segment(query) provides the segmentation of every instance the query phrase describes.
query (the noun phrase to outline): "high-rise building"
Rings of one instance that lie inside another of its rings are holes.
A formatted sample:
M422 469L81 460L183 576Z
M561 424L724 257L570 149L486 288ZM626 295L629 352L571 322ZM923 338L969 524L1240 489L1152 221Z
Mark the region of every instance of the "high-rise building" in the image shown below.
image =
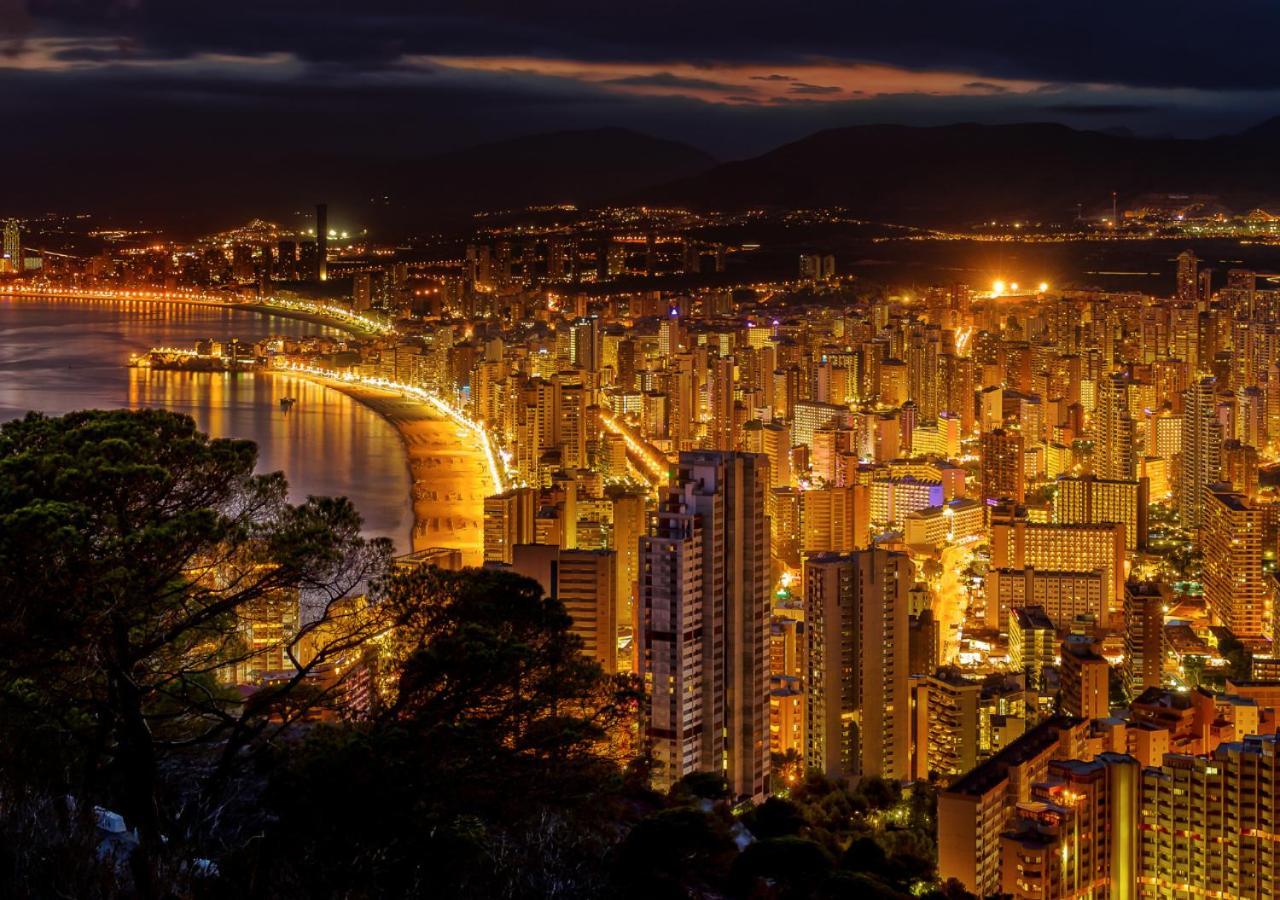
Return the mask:
M537 501L537 491L532 488L513 488L505 492L484 498L484 561L511 564L514 546L533 543L535 535L535 516Z
M1185 250L1177 256L1177 274L1176 295L1178 300L1183 302L1196 303L1199 298L1198 290L1199 286L1197 269L1199 261L1192 250Z
M1220 479L1222 432L1216 409L1217 380L1211 376L1197 379L1184 393L1181 447L1181 474L1178 492L1180 521L1183 527L1193 531L1200 527L1206 488Z
M1134 420L1130 412L1128 397L1129 381L1125 374L1113 373L1102 378L1098 383L1093 425L1096 440L1092 460L1095 474L1104 479L1117 480L1133 480L1136 474L1136 457L1134 445Z
M911 676L928 675L934 672L939 665L941 652L941 634L940 625L929 607L908 615L908 671Z
M1257 448L1233 439L1223 441L1221 449L1222 481L1234 491L1250 498L1257 496L1259 481L1259 458Z
M1138 878L1141 897L1182 897L1263 898L1280 896L1280 843L1275 840L1276 822L1280 820L1280 750L1275 734L1220 745L1211 756L1165 755L1163 765L1147 768L1142 774L1139 840L1141 861Z
M21 234L19 222L15 219L11 219L4 222L2 253L0 257L0 271L8 271L14 273L22 273L24 261L21 249Z
M1134 900L1138 897L1139 793L1141 774L1139 760L1124 754L1104 752L1087 762L1076 760L1051 760L1045 780L1034 785L1030 801L1019 804L1010 829L1001 836L1001 894L1016 900L1067 900L1071 898L1105 897L1109 900Z
M946 668L928 676L912 678L910 696L912 716L911 769L909 777L918 780L928 780L931 774L946 777L962 776L977 765L979 750L979 709L982 692L982 682L965 678L957 669Z
M1038 691L1044 686L1043 669L1054 662L1056 651L1056 627L1042 606L1025 606L1012 609L1009 620L1009 636L1010 666L1014 671L1023 673L1027 689Z
M799 494L802 525L800 548L802 552L845 552L866 547L870 540L870 491L867 485L856 484L845 487L832 487L803 491Z
M734 382L735 362L733 358L717 358L712 361L707 384L710 418L707 428L707 445L713 450L731 450L740 442L734 427Z
M562 603L572 620L571 632L582 640L584 653L598 661L607 673L618 671L618 634L617 603L615 599L617 555L611 550L562 549L558 546L538 544L518 544L513 548L512 571L539 582L545 595Z
M618 554L616 598L618 603L617 617L621 630L631 634L635 619L640 560L638 555L639 537L645 533L646 523L645 496L637 492L622 491L613 494L611 498L612 528L610 547Z
M810 253L811 254L801 254L799 258L799 274L801 279L815 283L832 279L835 273L834 255Z
M937 807L938 873L941 880L957 879L965 889L982 897L1000 893L1002 881L1001 864L1001 837L1014 817L1019 804L1031 801L1032 786L1045 780L1051 760L1078 758L1083 751L1086 723L1066 716L1054 716L1029 730L940 793Z
M986 575L986 621L994 627L1014 629L1011 613L1018 608L1039 607L1057 628L1066 628L1076 617L1089 616L1101 621L1106 620L1108 613L1108 588L1107 577L1103 568L1081 571L1027 568L1021 569L991 568Z
M1087 720L1107 717L1110 713L1110 702L1109 665L1100 652L1100 647L1092 636L1072 634L1068 636L1061 646L1061 661L1059 674L1061 689L1060 705L1062 713Z
M942 878L954 877L979 896L997 893L1020 900L1066 900L1070 898L1266 898L1280 894L1280 849L1273 837L1280 780L1280 740L1272 733L1223 743L1205 755L1169 753L1143 768L1138 755L1104 751L1087 759L1067 747L1081 748L1070 720L1059 717L1034 730L939 795L939 872Z
M1252 504L1241 494L1210 489L1205 492L1200 527L1200 542L1204 555L1202 581L1206 606L1216 622L1227 627L1239 638L1270 638L1266 626L1271 622L1271 594L1264 577L1263 564L1265 520L1265 510Z
M352 301L353 308L357 311L365 311L371 308L373 300L373 273L368 271L360 271L353 274Z
M299 633L301 611L299 591L291 589L269 591L237 609L237 631L246 651L217 672L221 680L234 684L246 684L261 678L293 667L289 652Z
M1022 433L998 428L984 433L980 436L981 498L987 500L1007 498L1021 503L1025 498L1024 443Z
M798 400L792 406L792 439L796 445L812 446L815 432L822 428L848 422L851 417L849 409L845 406L808 400Z
M833 777L878 775L889 778L908 778L910 742L908 611L908 593L914 581L914 568L907 554L873 548L846 555L822 554L806 558L802 575L809 642L806 713L807 764Z
M561 463L567 469L576 469L587 466L587 434L589 427L588 419L587 394L582 384L576 382L566 383L557 376L560 400L559 404L560 414L559 440L561 451Z
M1132 551L1145 548L1148 534L1149 485L1148 479L1114 480L1085 475L1058 477L1053 506L1053 522L1063 524L1088 524L1121 523L1125 525L1126 549Z
M991 565L993 570L1013 569L1018 570L1035 569L1037 574L1051 573L1081 573L1102 572L1102 608L1093 611L1101 618L1119 615L1124 581L1125 527L1120 523L1081 525L1038 524L1020 520L1010 521L993 519L991 530ZM1048 606L1053 596L1047 592L1033 597L1034 604ZM999 609L999 621L1003 624L1006 611ZM992 620L991 598L989 598L988 621Z
M570 361L576 368L589 372L596 372L600 371L603 346L602 324L599 316L582 317L574 321L569 330L570 346Z
M650 698L648 736L658 768L654 780L658 787L667 787L694 771L722 772L735 796L764 797L769 771L769 670L770 538L765 506L767 459L755 454L708 451L681 452L651 534L640 539L640 659Z
M1148 688L1162 686L1164 658L1164 616L1171 599L1171 592L1168 586L1159 582L1127 581L1125 587L1124 601L1125 653L1123 671L1130 694L1136 697Z
M277 243L275 272L277 277L282 280L291 280L297 278L298 246L296 242L291 240L282 240Z

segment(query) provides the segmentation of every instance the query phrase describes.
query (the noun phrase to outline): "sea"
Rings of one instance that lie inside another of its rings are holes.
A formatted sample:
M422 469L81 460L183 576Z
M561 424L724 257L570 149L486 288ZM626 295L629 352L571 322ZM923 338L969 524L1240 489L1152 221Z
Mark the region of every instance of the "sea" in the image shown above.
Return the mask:
M363 516L366 535L392 538L399 552L408 552L413 521L405 453L398 432L385 420L347 395L319 384L278 373L179 372L127 367L129 356L155 346L188 347L200 339L256 341L274 335L299 337L330 331L320 324L254 312L166 301L0 297L0 423L33 410L56 416L75 410L158 407L189 415L211 436L254 440L259 449L258 471L285 473L294 503L310 495L349 497ZM286 412L279 401L287 396L297 401Z

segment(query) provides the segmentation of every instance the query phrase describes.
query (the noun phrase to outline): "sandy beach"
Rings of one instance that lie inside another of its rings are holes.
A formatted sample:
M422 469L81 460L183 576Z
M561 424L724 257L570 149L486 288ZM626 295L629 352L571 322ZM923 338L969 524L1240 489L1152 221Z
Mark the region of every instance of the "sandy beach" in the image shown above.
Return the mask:
M436 547L455 548L462 551L464 565L477 566L483 564L483 499L493 490L483 452L474 435L426 404L395 392L316 377L321 383L347 394L384 417L396 428L403 441L412 482L414 525L412 536L413 551Z

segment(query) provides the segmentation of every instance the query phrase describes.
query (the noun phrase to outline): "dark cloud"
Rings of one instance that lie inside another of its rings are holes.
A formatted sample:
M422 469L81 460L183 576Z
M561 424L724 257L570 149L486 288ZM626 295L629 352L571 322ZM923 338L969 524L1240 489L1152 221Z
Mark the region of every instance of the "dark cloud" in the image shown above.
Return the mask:
M22 0L0 0L0 37L14 38L25 34L30 30L32 22L26 3Z
M749 76L751 80L770 82L788 82L797 81L796 77L792 76L775 73L767 75L757 75Z
M371 65L389 64L402 53L466 55L531 53L600 60L722 59L791 62L818 57L971 71L982 80L1004 78L1120 84L1125 86L1257 89L1280 87L1280 71L1265 53L1241 52L1280 25L1280 5L1260 0L1222 0L1209 12L1200 0L1093 0L1029 6L1021 0L925 0L907 5L895 0L815 0L802 15L778 15L776 4L762 0L655 0L646 4L601 5L595 0L530 3L526 0L366 0L357 6L343 0L144 0L124 4L99 0L31 0L29 8L39 27L128 33L174 57L201 52L245 53L291 52L306 60Z
M830 95L842 93L842 88L835 86L818 85L805 83L796 83L787 88L788 93L794 94L815 95Z
M1000 94L1009 92L1009 88L1005 86L983 81L973 81L964 83L963 87L968 89L982 91L987 93Z
M601 83L622 86L686 88L692 90L731 91L739 90L738 86L710 80L680 76L667 72L659 72L653 74L635 75L609 79Z

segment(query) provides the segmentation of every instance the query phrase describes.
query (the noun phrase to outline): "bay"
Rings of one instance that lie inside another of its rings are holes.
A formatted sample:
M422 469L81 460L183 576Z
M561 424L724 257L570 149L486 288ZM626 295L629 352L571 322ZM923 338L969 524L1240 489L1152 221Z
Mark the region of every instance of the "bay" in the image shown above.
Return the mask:
M155 346L189 347L201 339L256 341L272 335L301 336L332 331L319 324L246 311L163 301L31 298L0 296L0 422L37 410L54 416L79 409L159 407L190 415L210 436L252 439L259 447L259 471L283 471L290 482L290 498L296 502L310 495L349 496L364 518L367 535L391 537L401 552L408 551L412 521L409 481L402 442L396 430L380 416L346 395L316 383L274 373L222 373L180 372L127 368L128 356ZM281 397L297 399L290 412L280 410Z

